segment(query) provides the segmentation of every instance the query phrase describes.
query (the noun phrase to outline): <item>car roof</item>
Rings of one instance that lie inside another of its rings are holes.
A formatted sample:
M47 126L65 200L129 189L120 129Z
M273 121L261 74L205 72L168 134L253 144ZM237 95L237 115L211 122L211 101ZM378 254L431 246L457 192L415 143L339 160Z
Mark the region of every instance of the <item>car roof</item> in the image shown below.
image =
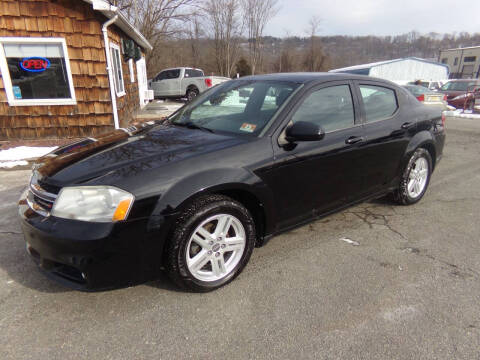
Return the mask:
M452 79L447 82L475 82L480 83L480 80L478 79Z
M304 84L312 82L341 81L342 80L353 80L376 81L391 85L396 85L389 81L369 76L346 73L332 73L310 72L297 72L295 73L280 73L248 76L240 78L239 80L255 80L260 81L264 80L279 81L286 81Z
M174 67L176 68L172 68L162 69L158 74L165 71L175 70L179 70L183 69L188 70L196 70L204 72L203 71L203 70L197 68L187 67Z

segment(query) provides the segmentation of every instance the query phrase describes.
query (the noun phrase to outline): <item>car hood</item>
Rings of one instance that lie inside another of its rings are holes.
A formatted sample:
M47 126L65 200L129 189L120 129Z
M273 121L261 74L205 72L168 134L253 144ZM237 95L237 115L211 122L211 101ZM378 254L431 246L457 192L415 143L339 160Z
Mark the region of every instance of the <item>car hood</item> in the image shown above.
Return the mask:
M183 159L195 156L248 141L245 137L216 134L196 129L191 129L170 125L160 125L132 134L122 130L117 130L94 139L90 138L62 147L40 159L34 166L39 182L42 186L62 187L67 185L87 183L104 176L117 173L117 178L137 175L143 170L161 167L169 163L181 161Z

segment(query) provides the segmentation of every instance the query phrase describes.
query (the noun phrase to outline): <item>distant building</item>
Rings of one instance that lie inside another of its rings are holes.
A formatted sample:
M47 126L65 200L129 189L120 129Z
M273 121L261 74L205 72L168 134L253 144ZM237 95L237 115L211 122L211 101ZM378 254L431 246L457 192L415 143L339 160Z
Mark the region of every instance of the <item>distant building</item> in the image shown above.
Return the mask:
M459 48L453 49L441 50L439 56L439 61L444 64L448 65L450 69L450 78L480 78L480 46L476 46L474 47Z
M436 62L418 58L412 57L359 65L343 68L331 70L330 72L350 73L370 76L389 80L401 84L416 80L435 81L448 79L449 73L449 69L447 65L441 64Z
M0 0L0 140L22 139L71 138L92 136L126 126L136 112L147 103L150 96L148 91L145 55L152 47L140 32L126 18L118 9L105 0L38 0L22 1Z

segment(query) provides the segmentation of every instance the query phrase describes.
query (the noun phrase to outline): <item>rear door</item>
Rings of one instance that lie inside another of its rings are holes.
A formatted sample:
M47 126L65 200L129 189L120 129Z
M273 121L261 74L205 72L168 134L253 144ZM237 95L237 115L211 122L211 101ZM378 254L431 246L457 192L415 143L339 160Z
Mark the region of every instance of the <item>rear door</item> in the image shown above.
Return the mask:
M417 117L410 107L407 96L400 90L385 83L369 81L355 81L357 94L361 102L361 109L365 132L365 140L361 147L359 152L361 168L362 188L351 200L371 195L389 188L398 175L400 165L408 145L416 130Z
M277 215L280 228L285 228L317 215L338 207L345 203L348 193L355 190L358 185L357 173L355 169L356 163L356 149L362 141L364 127L360 124L352 82L344 82L330 82L313 88L307 92L289 114L283 125L275 136L279 135L279 144L274 137L274 147L275 165L266 178L277 200ZM317 123L324 128L326 134L323 140L310 142L299 142L295 144L287 144L284 140L284 130L288 125L299 121L304 121Z

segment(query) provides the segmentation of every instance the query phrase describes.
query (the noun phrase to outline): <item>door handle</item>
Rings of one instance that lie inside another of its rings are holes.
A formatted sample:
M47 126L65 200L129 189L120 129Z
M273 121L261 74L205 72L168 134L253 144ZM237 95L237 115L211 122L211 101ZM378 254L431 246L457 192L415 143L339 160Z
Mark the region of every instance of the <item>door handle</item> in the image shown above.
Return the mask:
M401 125L401 127L402 129L407 130L415 126L417 124L415 123L407 122Z
M362 137L357 136L353 136L346 139L345 143L350 145L358 143L364 141L364 138Z

